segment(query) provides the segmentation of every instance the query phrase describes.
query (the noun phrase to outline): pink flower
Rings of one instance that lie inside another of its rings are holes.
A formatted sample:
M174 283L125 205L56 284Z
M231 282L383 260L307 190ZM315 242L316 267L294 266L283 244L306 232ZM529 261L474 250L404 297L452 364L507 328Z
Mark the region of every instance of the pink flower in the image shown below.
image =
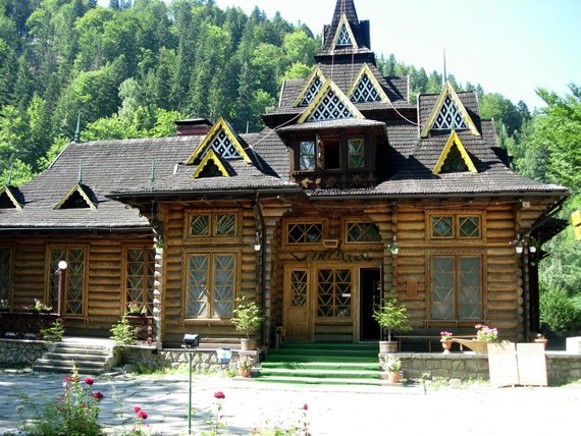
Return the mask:
M303 408L303 410L307 411L308 409L308 404L305 403L302 408Z
M218 391L214 393L214 397L217 399L223 399L225 398L225 394L223 392L219 391Z
M105 397L104 396L101 392L96 392L93 394L94 398L95 398L100 401L101 400Z
M142 410L141 409L139 406L135 406L134 408L134 412L137 413L138 413Z
M146 412L142 410L140 410L137 415L140 418L144 420L148 418L148 416Z
M88 385L92 386L94 383L94 379L90 377L86 377L84 380L84 382Z

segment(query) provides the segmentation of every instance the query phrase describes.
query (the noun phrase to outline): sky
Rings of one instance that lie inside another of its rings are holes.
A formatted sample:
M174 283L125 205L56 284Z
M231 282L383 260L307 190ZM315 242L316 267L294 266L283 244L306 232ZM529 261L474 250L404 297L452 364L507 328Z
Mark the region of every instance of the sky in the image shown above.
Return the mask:
M371 20L371 47L378 57L381 53L386 57L393 53L398 61L424 69L429 73L434 70L443 73L445 51L447 74L453 74L460 83L480 84L487 93L500 93L516 104L520 100L525 101L531 110L544 105L534 91L540 87L565 95L571 82L581 86L581 0L354 0L359 20ZM249 14L257 5L271 19L278 10L284 19L294 24L304 23L316 34L321 34L324 24L330 24L337 0L214 0L222 9L236 5ZM101 0L105 5L109 0Z

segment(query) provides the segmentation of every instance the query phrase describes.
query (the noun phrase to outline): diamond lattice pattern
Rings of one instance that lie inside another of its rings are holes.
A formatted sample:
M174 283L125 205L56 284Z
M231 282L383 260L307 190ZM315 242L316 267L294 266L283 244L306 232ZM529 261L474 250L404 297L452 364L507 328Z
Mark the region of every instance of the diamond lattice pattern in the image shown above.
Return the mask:
M345 269L321 269L318 275L318 293L317 316L322 317L351 317L351 270Z
M320 121L340 119L353 118L353 115L349 108L333 90L329 89L326 93L310 116L308 121Z
M437 117L432 128L437 130L464 129L468 127L465 120L462 115L455 103L449 96L447 96Z
M308 106L312 102L314 98L322 87L323 83L322 79L317 75L312 80L308 89L300 103L299 106Z
M352 44L351 38L349 33L345 25L344 24L339 35L336 46L338 47L343 46L351 46Z
M210 145L216 154L224 159L229 160L240 159L241 157L236 147L227 134L222 128L214 137L211 142Z
M381 101L381 97L378 91L366 73L361 78L356 88L351 97L351 101L355 103L361 103L374 102Z
M306 271L294 270L296 271L292 271L291 278L291 306L296 307L305 307L307 304L307 286L308 284L307 279L308 275Z

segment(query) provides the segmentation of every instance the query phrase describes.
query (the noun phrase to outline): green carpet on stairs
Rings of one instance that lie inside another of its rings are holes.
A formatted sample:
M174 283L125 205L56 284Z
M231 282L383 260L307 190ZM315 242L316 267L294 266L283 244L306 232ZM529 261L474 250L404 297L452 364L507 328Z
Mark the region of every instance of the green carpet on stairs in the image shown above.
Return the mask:
M355 385L379 385L378 343L301 343L297 342L285 344L279 348L269 350L265 361L261 362L260 376L255 379L260 382L308 384Z

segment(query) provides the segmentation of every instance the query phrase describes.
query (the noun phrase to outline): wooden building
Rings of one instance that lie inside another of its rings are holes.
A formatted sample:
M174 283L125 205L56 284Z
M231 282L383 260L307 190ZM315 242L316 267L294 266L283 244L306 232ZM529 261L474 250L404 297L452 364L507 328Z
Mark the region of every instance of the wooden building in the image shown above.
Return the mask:
M377 68L370 42L369 22L358 19L353 0L338 0L313 71L309 78L284 82L277 108L263 117L267 128L260 133L238 134L225 119L211 123L202 119L179 121L176 137L70 144L44 174L18 189L7 185L0 193L0 298L8 299L13 309L38 297L55 305L57 262L68 261L66 288L66 327L69 334L108 335L109 326L123 314L129 301L147 305L149 313L155 315L158 338L164 346L179 343L185 333L199 333L203 341L225 341L239 337L230 321L236 298L245 296L261 304L268 318L260 337L269 345L275 327L283 325L287 340L360 342L379 339L380 331L370 314L387 292L395 291L410 313L415 332L463 331L473 333L475 324L485 322L499 329L502 338L522 340L538 328L538 290L536 267L542 250L533 251L556 232L551 216L568 194L564 187L536 182L514 173L505 150L498 147L493 121L480 119L477 94L456 92L448 82L437 95L419 95L417 104L409 101L408 77L384 77Z

